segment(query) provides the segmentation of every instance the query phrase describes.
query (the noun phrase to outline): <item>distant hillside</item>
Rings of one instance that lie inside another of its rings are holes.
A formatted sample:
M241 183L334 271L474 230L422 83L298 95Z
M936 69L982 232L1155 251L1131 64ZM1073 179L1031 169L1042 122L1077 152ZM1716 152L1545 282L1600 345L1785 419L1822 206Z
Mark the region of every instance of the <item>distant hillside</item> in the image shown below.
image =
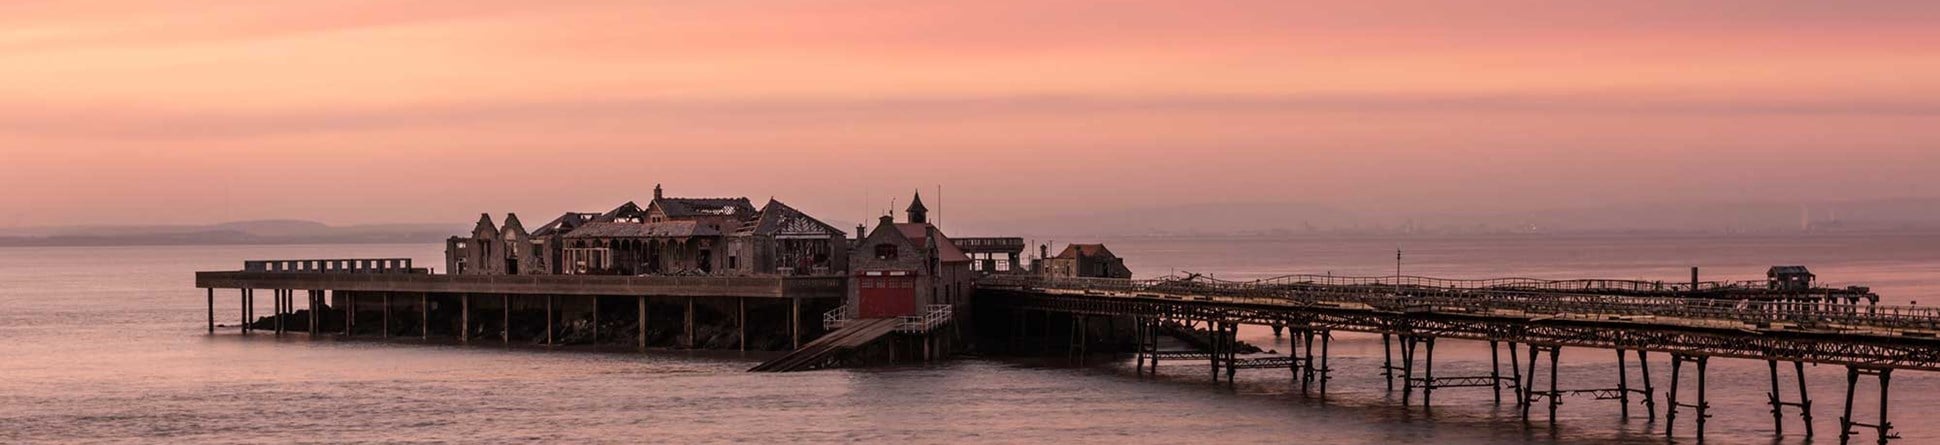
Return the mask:
M123 226L82 226L0 229L0 246L112 246L137 245L282 244L424 243L435 242L468 229L467 225L427 224L399 224L331 226L319 222L296 220L261 220L202 225Z
M1488 210L1424 212L1377 212L1352 210L1317 204L1283 203L1190 203L1108 211L1074 212L1050 217L969 221L965 225L978 232L1068 236L1206 236L1336 234L1418 234L1429 235L1577 233L1775 233L1940 230L1940 198L1901 198L1826 202L1727 202L1631 205L1601 205L1521 211Z

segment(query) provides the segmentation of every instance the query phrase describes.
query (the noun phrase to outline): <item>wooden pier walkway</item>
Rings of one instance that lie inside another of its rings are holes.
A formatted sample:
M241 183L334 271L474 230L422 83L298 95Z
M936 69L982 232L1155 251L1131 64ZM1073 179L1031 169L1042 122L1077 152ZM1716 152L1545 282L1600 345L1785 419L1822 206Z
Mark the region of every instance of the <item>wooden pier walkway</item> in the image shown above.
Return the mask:
M892 318L855 320L785 356L774 359L750 369L749 372L789 372L815 369L828 366L840 360L842 355L868 345L896 331L902 324L901 320Z

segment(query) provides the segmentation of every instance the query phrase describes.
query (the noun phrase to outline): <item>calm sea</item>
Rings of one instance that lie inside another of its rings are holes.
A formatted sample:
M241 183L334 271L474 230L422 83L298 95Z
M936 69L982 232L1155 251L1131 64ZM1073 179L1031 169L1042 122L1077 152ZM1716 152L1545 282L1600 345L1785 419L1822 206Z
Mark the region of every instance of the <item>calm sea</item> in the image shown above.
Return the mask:
M1484 388L1438 391L1433 409L1402 406L1379 380L1379 338L1343 333L1333 346L1335 378L1325 399L1300 394L1283 371L1243 370L1237 388L1212 385L1204 363L1171 362L1157 379L1138 379L1124 360L1067 361L964 359L937 365L781 374L743 373L766 355L729 353L562 351L480 346L204 334L204 300L191 281L193 270L236 269L244 259L343 257L412 257L424 264L441 264L438 244L0 249L0 443L689 442L1314 443L1318 444L1663 443L1661 422L1619 418L1616 402L1567 398L1557 427L1523 424L1509 406L1494 406ZM1891 303L1940 302L1940 235L1642 238L1561 237L1448 239L1106 239L1142 277L1187 270L1229 278L1257 278L1287 273L1392 274L1395 248L1404 250L1404 273L1444 277L1628 278L1685 281L1690 266L1703 266L1706 279L1757 279L1770 264L1805 264L1830 283L1871 285ZM1804 443L1798 418L1788 413L1785 438L1771 435L1764 362L1721 359L1711 368L1711 443ZM1908 371L1895 376L1893 409L1907 444L1940 442L1940 378ZM1842 367L1807 367L1821 444L1832 440L1844 388ZM1561 371L1565 388L1614 386L1614 352L1566 349ZM1438 375L1487 373L1487 345L1452 341L1438 345ZM1263 328L1243 331L1248 342L1284 351L1287 345ZM1669 367L1665 357L1653 356L1653 379L1665 390ZM234 295L219 295L219 322L237 311ZM1861 406L1872 406L1874 391L1868 385L1859 391ZM1680 422L1679 435L1688 439L1692 425Z

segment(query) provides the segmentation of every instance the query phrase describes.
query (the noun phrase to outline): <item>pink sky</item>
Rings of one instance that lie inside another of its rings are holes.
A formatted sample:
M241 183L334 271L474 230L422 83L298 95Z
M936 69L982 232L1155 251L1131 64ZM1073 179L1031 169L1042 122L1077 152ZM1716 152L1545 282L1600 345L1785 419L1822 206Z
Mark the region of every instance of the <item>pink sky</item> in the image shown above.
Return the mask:
M1470 207L1512 210L1600 203L1931 196L1940 174L1940 3L1928 1L1508 1L1061 1L610 1L48 2L25 0L0 5L0 226L187 223L296 217L335 223L470 221L478 212L518 211L535 223L567 210L599 210L648 195L656 182L678 195L775 196L819 215L857 221L916 187L944 186L956 217L997 219L1192 200L1313 203L1401 212Z

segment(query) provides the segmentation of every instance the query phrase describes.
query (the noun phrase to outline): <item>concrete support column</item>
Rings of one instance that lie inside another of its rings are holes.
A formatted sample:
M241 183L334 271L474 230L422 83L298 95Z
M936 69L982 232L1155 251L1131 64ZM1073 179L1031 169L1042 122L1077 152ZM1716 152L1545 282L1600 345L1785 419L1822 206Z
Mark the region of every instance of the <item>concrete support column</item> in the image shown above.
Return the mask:
M509 294L501 295L502 303L502 311L501 338L502 344L509 345L509 338L511 329L509 324L511 308Z
M356 314L356 292L343 295L345 302L344 336L348 337L354 335L354 329Z
M595 345L599 344L598 343L600 318L599 309L599 296L592 296L591 299L592 305L591 326L591 342Z
M420 293L420 312L421 318L420 329L421 339L428 339L429 315L429 308L428 293Z
M686 307L684 317L685 347L689 349L695 348L697 343L695 336L695 300L691 297L686 298Z
M215 313L213 305L214 297L214 288L206 288L207 297L208 319L208 334L214 334L215 330Z
M545 312L546 318L546 327L545 340L547 346L554 346L554 322L555 316L554 312L555 300L554 296L548 295L546 298L546 308Z
M251 296L252 290L244 288L239 291L240 304L239 308L240 332L246 334L250 333L250 326L249 322L251 313L250 308L253 302Z
M788 323L791 334L791 350L798 350L801 346L801 331L800 327L801 319L801 302L800 298L791 298L790 318Z
M388 291L382 294L381 302L382 306L382 326L383 332L380 338L389 338L391 331L391 316L392 308L391 295Z
M459 338L462 342L469 343L469 329L470 325L469 320L471 312L470 295L468 294L461 294L461 322Z
M647 298L644 296L639 296L636 301L638 322L637 328L638 346L643 350L648 347L647 338L647 323L648 319L647 306Z
M738 339L739 350L745 353L747 344L747 313L746 309L745 298L736 298L738 317L737 315Z

